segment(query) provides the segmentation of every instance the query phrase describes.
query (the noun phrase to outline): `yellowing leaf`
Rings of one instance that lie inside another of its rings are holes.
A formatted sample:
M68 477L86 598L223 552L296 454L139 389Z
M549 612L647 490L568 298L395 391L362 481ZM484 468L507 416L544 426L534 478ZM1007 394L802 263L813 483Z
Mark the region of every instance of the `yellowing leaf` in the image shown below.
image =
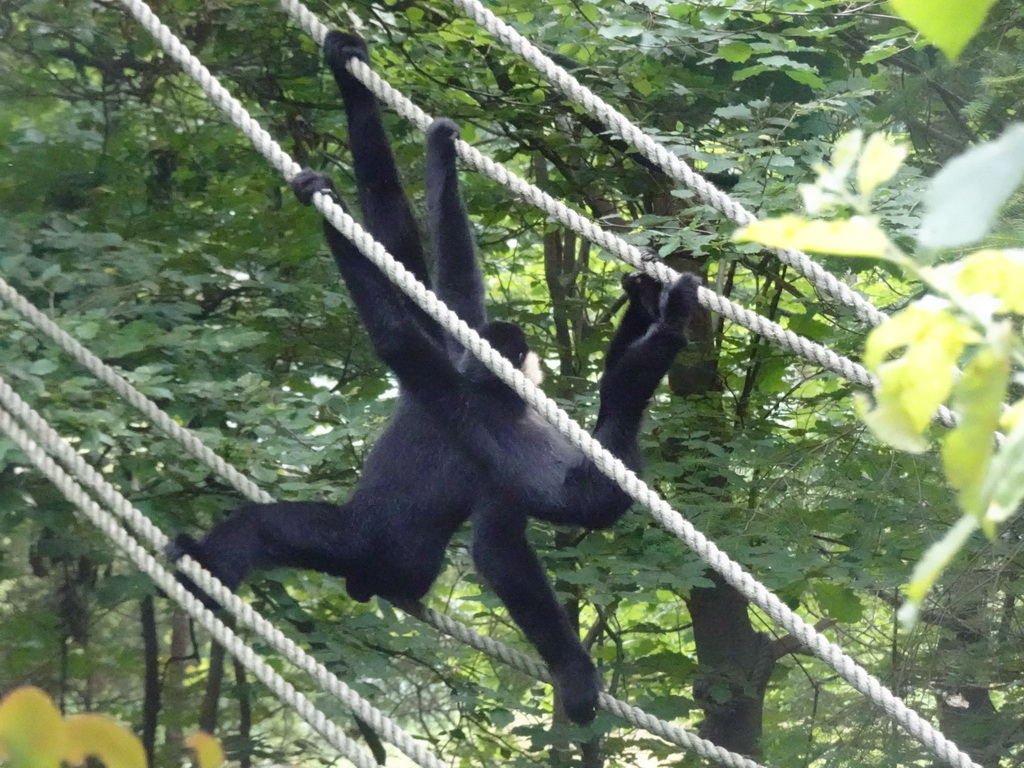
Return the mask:
M108 768L146 768L146 755L140 740L110 717L100 714L81 714L69 717L65 722L67 737L67 744L63 760L73 765L82 765L91 756L99 759Z
M1000 311L1024 315L1024 251L1016 250L983 250L970 255L955 263L939 267L935 270L941 277L951 279L956 288L967 295L988 294L998 299Z
M955 60L966 45L979 29L990 7L994 4L995 0L890 0L892 8L931 43L943 51L950 60Z
M1002 415L1000 419L1000 426L1005 430L1013 430L1019 424L1024 423L1024 398L1016 402L1006 411Z
M987 506L982 522L982 526L988 536L994 535L996 525L1005 521L1014 515L1024 500L1024 422L1018 422L1007 436L992 462L983 493L987 501Z
M14 690L0 702L0 754L6 755L7 761L15 768L58 768L64 751L65 739L65 727L59 712L46 694L37 688L25 686Z
M858 191L863 195L868 196L881 184L889 180L897 172L908 152L907 144L896 144L883 134L875 133L868 138L857 167L856 183Z
M827 253L839 255L881 257L888 252L889 240L873 220L866 217L854 217L848 220L836 221L807 220L794 214L778 218L759 221L741 228L735 233L734 238L737 242L757 242L771 247L790 248L817 253Z
M932 307L918 303L895 315L872 331L867 340L864 358L865 364L878 375L879 384L874 394L875 408L863 416L865 422L879 439L902 450L917 452L925 450L928 442L922 437L937 407L950 395L955 378L955 366L966 345L978 338L969 327L962 324L940 304ZM902 351L900 356L890 360L890 354Z
M186 746L195 751L198 759L199 768L217 768L226 761L219 742L216 738L204 732L200 732L190 737L186 742Z
M942 457L946 475L952 486L958 490L961 509L979 518L983 510L981 492L994 451L994 436L1010 375L1009 348L984 347L967 365L961 378L955 387L954 406L960 416L960 422L943 440Z

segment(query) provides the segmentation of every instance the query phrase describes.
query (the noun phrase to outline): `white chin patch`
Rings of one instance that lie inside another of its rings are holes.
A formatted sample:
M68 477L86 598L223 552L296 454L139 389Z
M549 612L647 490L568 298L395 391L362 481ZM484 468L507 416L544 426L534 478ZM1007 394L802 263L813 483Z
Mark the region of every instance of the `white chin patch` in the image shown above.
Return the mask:
M542 383L544 376L539 363L539 359L535 352L529 351L521 366L521 371L527 379L529 379L534 385L538 386Z

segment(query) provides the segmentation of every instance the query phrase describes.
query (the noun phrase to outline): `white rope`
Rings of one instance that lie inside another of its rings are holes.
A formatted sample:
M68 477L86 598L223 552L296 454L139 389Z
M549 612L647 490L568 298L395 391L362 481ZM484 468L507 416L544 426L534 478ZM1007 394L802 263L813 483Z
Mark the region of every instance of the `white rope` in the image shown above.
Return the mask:
M562 223L588 240L611 252L627 263L664 283L673 283L679 274L660 261L653 261L635 246L587 218L531 183L491 160L465 141L458 138L455 142L457 153L467 164L511 190L515 195ZM701 285L698 294L699 302L707 308L748 329L790 352L865 388L874 389L877 381L863 366L738 305ZM379 99L422 130L426 130L433 118L382 78L365 63L357 59L349 59L347 69ZM329 29L299 0L280 0L280 4L287 14L321 46ZM936 420L948 428L957 425L956 416L943 404L937 411ZM844 296L862 298L825 271L821 272L838 285L837 291L845 290ZM872 305L865 305L882 317Z
M694 751L703 757L736 768L757 768L758 764L747 757L729 751L679 726L654 717L643 710L603 692L599 694L599 706L630 723L670 742ZM439 612L418 604L406 610L452 637L532 676L550 683L551 678L546 667L535 659L502 643L481 635L464 625Z
M284 657L309 674L325 689L357 711L364 720L375 726L386 740L396 743L403 751L416 748L392 739L389 721L379 721L374 709L366 710L360 698L355 703L348 700L348 687L247 604L225 589L215 577L190 558L179 561L185 573L236 616L241 623L265 639ZM16 414L48 451L85 482L100 499L156 549L162 550L169 539L89 465L0 377L0 406ZM153 420L158 423L170 421L155 404L39 311L0 277L0 296L87 368L145 413L155 412L164 418ZM762 768L742 755L730 752L676 725L660 719L606 694L601 694L599 705L632 724L666 740L734 768ZM465 625L418 603L405 603L400 606L410 614L441 631L535 678L551 684L551 677L543 663L494 639L481 636ZM215 473L222 464L244 480L243 487L256 485L203 445L204 450L193 454ZM200 445L198 437L183 427L167 435L178 440L182 433ZM258 489L259 496L243 492L250 500L262 502L273 497Z
M528 380L421 283L325 194L315 193L312 204L400 288L517 393L588 456L602 472L619 483L630 496L648 508L659 521L679 537L744 596L763 610L829 664L859 691L866 694L938 756L958 768L975 768L976 764L955 745L834 644L819 633L704 536L652 490L638 476L570 419L569 415ZM171 56L177 60L214 103L221 107L257 148L290 181L300 168L273 140L141 0L119 0Z
M121 526L113 515L103 509L20 428L6 409L0 407L0 429L12 438L46 477L52 481L69 501L78 507L87 518L119 547L133 562L207 630L215 640L278 696L283 703L294 710L344 756L359 768L377 768L376 762L366 751L347 736L302 694L290 684L228 627L218 619L194 596L181 586L170 572L159 563Z
M455 5L518 55L538 69L545 78L598 119L671 177L696 193L701 202L723 213L729 220L745 226L756 221L755 215L691 169L686 162L657 143L624 115L596 95L524 37L482 5L478 0L450 0ZM792 266L815 286L854 310L859 318L873 325L881 323L886 317L866 299L801 252L793 249L770 249L785 263Z
M191 432L181 426L126 380L58 326L0 277L0 299L16 310L50 338L77 362L110 387L165 433L183 445L188 452L212 469L241 494L259 503L269 503L275 501L272 497L206 446Z
M379 734L424 768L442 768L443 764L392 720L368 702L231 591L193 559L185 557L179 561L179 567L202 589L274 648L286 659L313 678L320 687L340 700ZM0 406L17 417L46 450L89 487L99 499L157 551L162 551L168 542L167 536L110 484L52 429L43 417L33 409L0 376Z

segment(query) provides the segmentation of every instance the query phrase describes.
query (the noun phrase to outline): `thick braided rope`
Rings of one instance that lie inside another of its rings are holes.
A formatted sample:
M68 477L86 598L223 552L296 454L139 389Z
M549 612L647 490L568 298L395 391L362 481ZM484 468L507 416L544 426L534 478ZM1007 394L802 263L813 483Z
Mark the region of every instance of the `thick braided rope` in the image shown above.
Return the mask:
M154 403L57 325L0 277L0 299L16 310L72 357L77 362L110 387L164 432L182 444L189 453L211 468L241 494L257 502L268 503L273 501L272 497L206 446L190 431L182 427L165 413Z
M392 720L368 702L296 644L195 561L186 557L179 560L179 567L207 593L278 651L286 659L314 679L320 687L340 700L383 737L424 768L442 768L443 764ZM67 442L0 377L0 406L17 417L39 443L92 491L100 501L126 523L156 551L162 551L168 542L167 536L136 508L79 455Z
M834 644L827 640L686 521L630 470L569 418L568 414L529 381L398 262L324 193L315 193L312 204L398 286L501 379L584 452L602 472L618 482L631 497L640 502L744 595L807 645L858 690L870 697L938 756L958 768L975 768L969 757ZM290 181L300 168L271 138L141 0L119 0L172 57L176 59L215 104L221 107L257 148Z
M453 4L517 54L538 69L544 77L630 144L674 179L694 191L702 202L719 211L732 221L744 226L757 220L754 214L695 172L681 159L656 142L624 115L596 95L524 37L488 10L477 0L452 0ZM873 325L881 323L886 317L866 299L801 252L793 249L771 249L781 261L792 266L815 286L854 310L859 318Z
M53 446L66 445L57 433L0 378L0 403L19 417L63 464L77 474L107 506L112 509L156 549L163 549L168 540L165 534L134 508L73 450ZM290 661L308 673L326 690L344 701L348 687L234 594L225 591L217 579L192 559L181 559L180 565L192 579L233 613L241 623L261 636ZM632 724L668 741L735 768L755 768L756 764L745 757L728 751L676 725L655 717L621 700L602 694L599 702L602 707ZM549 683L551 679L543 663L494 639L485 637L453 619L417 603L400 606L410 614L441 631L529 675ZM133 395L127 400L145 413L157 412L176 427L157 406L31 305L19 294L0 279L6 289L0 295L58 343L66 351L74 350L74 358L108 384L116 380ZM207 460L206 455L216 456L203 445L204 451L193 453L203 464L216 473L221 464L240 476L238 470L218 457L216 462ZM388 725L359 705L357 712L391 742ZM258 494L243 492L250 500L263 503L270 496L258 488ZM177 439L180 433L199 443L199 437L180 427L170 437ZM246 486L257 487L250 479L243 476Z
M693 750L703 757L737 768L758 768L759 764L746 757L729 751L679 726L659 719L634 706L602 692L599 696L599 707L665 740ZM468 627L435 610L417 604L412 606L401 605L404 609L448 635L536 678L551 683L551 678L546 667L535 659L515 649L479 634Z
M179 584L173 575L165 568L121 526L115 517L103 509L65 472L48 456L41 446L16 424L13 416L5 408L0 408L0 429L11 437L45 476L53 482L68 500L79 508L85 516L123 551L133 563L178 603L222 645L277 696L284 704L295 711L345 757L360 768L377 768L376 762L366 751L347 736L302 694L290 684L228 627L203 606L201 602Z
M534 185L484 155L465 141L458 139L455 143L458 154L466 163L509 189L516 196L539 209L587 239L614 254L627 263L666 283L672 283L679 274L659 261L653 261L635 246L613 233L608 231ZM697 296L703 306L764 337L776 345L794 354L865 388L874 389L876 382L873 376L861 365L746 309L702 286ZM349 71L379 99L422 130L429 126L433 118L382 78L365 63L352 58L347 64ZM300 0L280 0L281 6L320 46L329 30ZM956 426L956 416L944 405L937 410L936 421L947 427ZM860 297L842 284L838 284L850 295Z

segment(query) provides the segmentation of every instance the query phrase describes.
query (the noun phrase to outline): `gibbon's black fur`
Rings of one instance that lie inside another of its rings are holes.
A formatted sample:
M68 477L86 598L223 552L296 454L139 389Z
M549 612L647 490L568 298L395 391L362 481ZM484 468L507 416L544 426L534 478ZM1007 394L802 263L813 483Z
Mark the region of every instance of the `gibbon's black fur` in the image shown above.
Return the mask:
M475 565L550 668L567 717L579 724L593 720L600 683L597 672L559 603L526 537L527 517L592 528L614 525L631 503L625 493L411 301L340 233L325 221L325 236L378 355L397 374L401 392L394 415L369 455L353 495L347 503L287 502L244 506L219 523L200 542L184 534L175 540L174 555L190 554L234 590L252 569L282 566L311 569L346 578L348 594L362 602L376 595L395 601L420 600L436 580L451 535L468 518L473 526L472 554ZM630 301L606 355L595 438L633 469L640 465L637 434L645 408L677 352L684 346L684 329L697 304L698 278L685 274L668 288L641 273L623 280ZM332 31L325 43L325 55L345 103L359 202L368 231L424 283L431 284L418 232L400 181L374 96L344 68L352 56L368 62L366 43L354 36ZM523 332L511 323L488 321L470 225L459 194L454 143L459 131L453 122L439 118L428 128L426 146L427 210L436 271L432 285L441 299L518 367L531 356ZM293 188L300 201L308 205L316 191L335 195L330 180L307 169L294 178Z

